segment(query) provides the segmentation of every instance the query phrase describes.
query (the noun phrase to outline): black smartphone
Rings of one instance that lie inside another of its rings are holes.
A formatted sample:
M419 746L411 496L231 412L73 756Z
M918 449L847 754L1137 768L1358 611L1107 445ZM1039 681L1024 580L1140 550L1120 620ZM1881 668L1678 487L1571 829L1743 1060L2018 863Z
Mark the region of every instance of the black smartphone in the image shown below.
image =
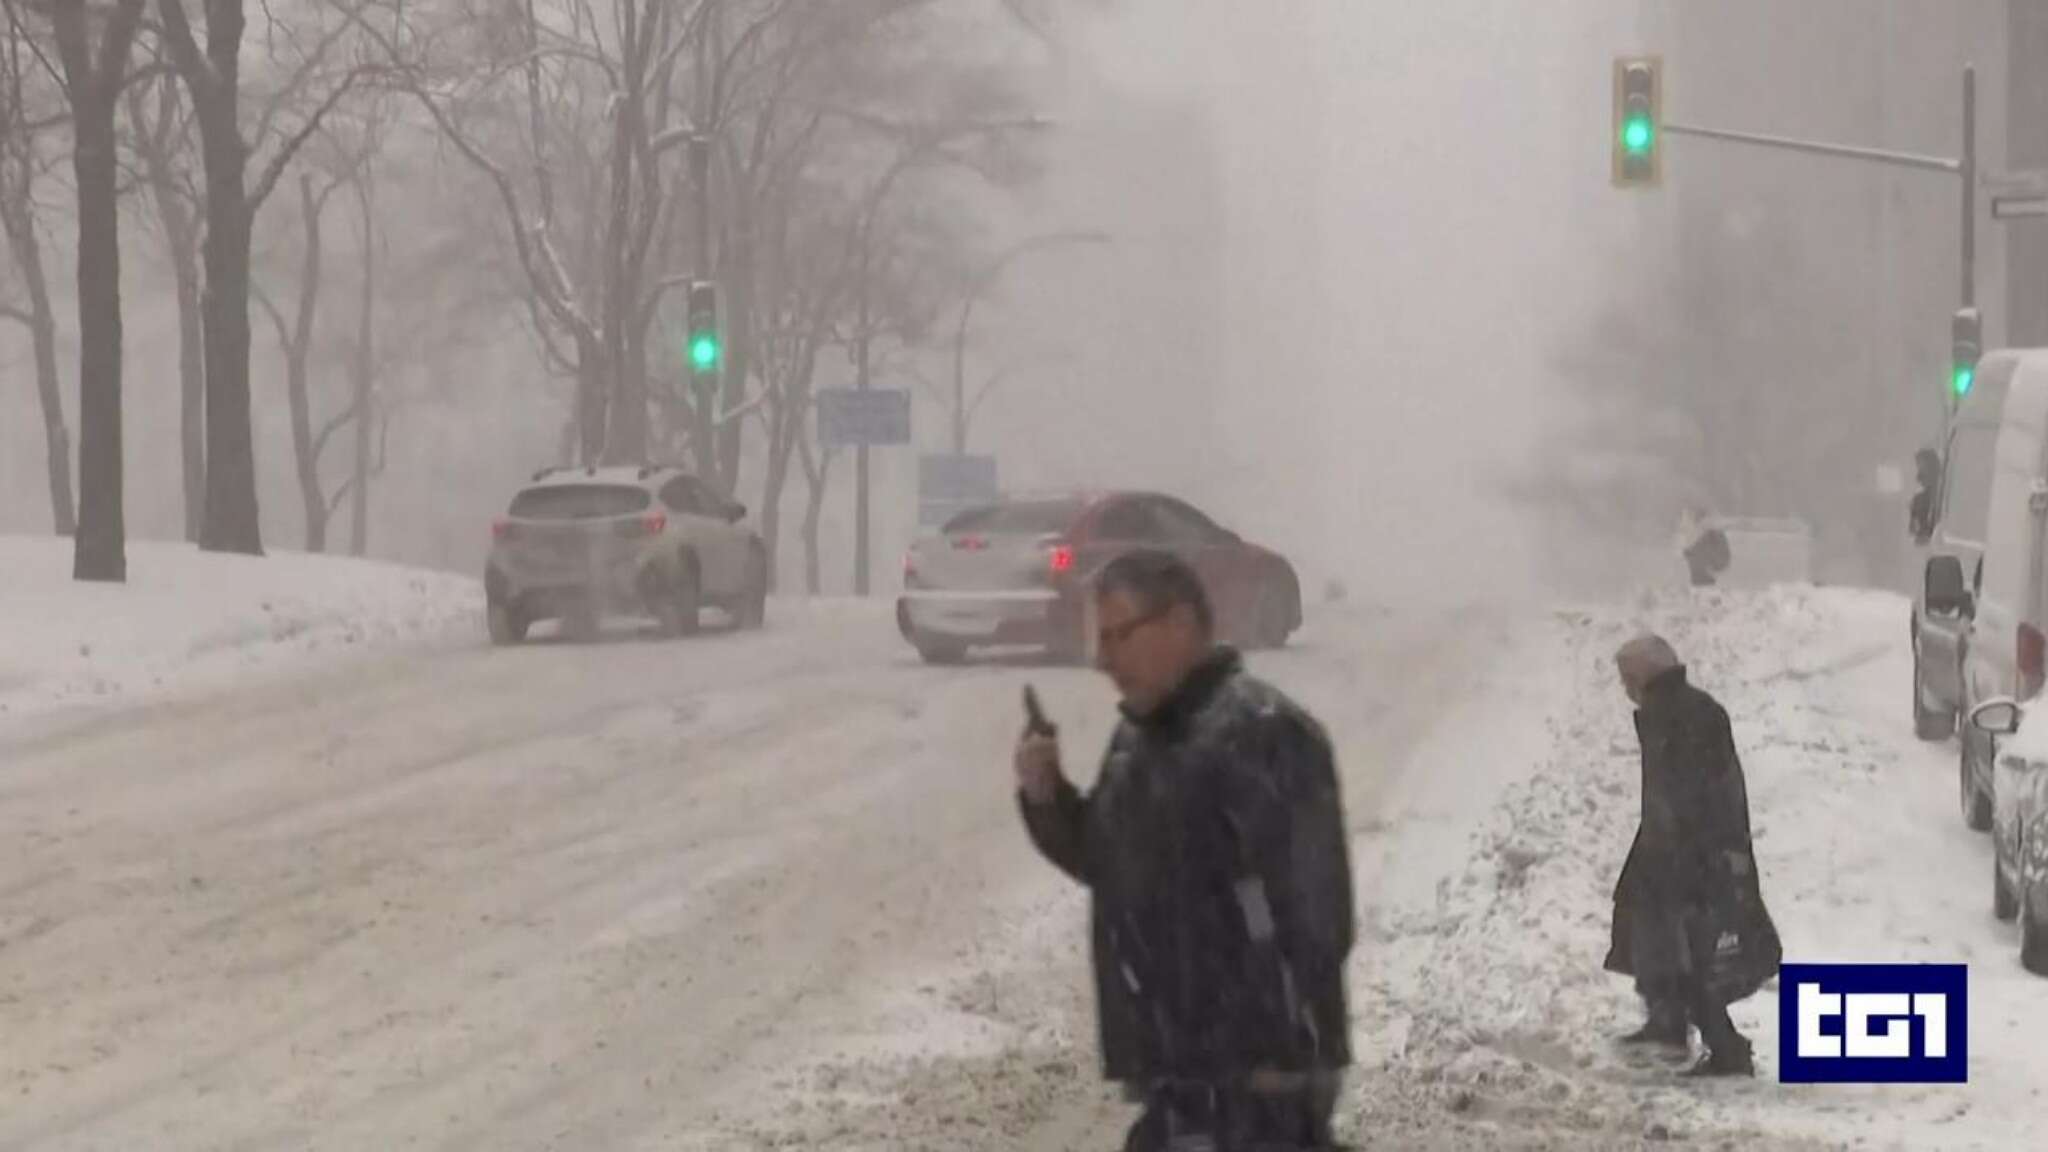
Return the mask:
M1044 736L1055 736L1058 730L1047 717L1040 702L1034 686L1027 684L1023 690L1023 702L1027 720L1026 729L1028 733Z

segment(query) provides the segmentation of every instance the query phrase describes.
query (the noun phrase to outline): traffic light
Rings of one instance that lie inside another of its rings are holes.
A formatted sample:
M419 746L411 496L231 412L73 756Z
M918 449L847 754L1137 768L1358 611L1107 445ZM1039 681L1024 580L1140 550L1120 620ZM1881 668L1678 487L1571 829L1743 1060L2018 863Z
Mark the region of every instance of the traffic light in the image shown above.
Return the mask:
M1615 61L1615 117L1613 143L1613 181L1618 187L1653 186L1661 181L1661 59L1656 57L1621 57Z
M697 377L707 377L719 373L723 360L723 343L718 321L717 288L714 282L698 281L691 284L688 296L688 333L686 349L691 371Z
M1952 356L1951 387L1953 398L1959 401L1968 395L1974 384L1977 366L1982 354L1981 313L1973 307L1956 311L1952 321Z

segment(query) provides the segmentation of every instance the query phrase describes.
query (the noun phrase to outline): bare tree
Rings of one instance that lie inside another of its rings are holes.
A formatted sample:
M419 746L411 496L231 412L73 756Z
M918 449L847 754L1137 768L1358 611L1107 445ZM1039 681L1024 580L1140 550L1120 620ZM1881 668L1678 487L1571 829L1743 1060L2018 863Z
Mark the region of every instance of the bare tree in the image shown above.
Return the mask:
M27 303L20 307L0 301L0 315L23 324L30 334L45 450L53 529L65 537L75 532L77 515L72 480L71 448L58 365L55 309L42 256L37 190L49 162L40 143L44 134L64 123L61 94L13 0L0 0L5 6L6 26L0 44L0 233L7 241Z
M375 317L379 266L377 257L381 242L374 209L376 174L374 168L365 168L352 183L358 207L361 251L357 330L351 366L351 420L354 431L351 473L343 488L352 501L351 554L358 557L367 555L369 535L369 496L373 474L382 470L382 455L373 466L371 451L373 426L379 419L374 397L377 374ZM384 415L380 426L388 432L389 416Z
M584 2L546 17L530 2L436 32L415 31L408 44L372 30L409 90L460 155L487 178L498 199L526 286L531 325L549 361L576 379L579 455L583 460L641 460L647 455L648 394L645 355L649 252L667 211L656 161L690 136L670 129L668 92L684 59L683 47L702 25L681 14L679 0L614 0L608 25Z
M207 550L261 555L262 547L256 487L249 370L250 332L248 313L252 220L299 150L366 70L358 68L324 81L328 63L359 17L363 4L344 12L339 22L321 29L313 43L298 50L296 66L259 118L258 142L307 89L325 82L326 91L292 134L283 136L251 185L248 181L249 146L241 131L242 76L240 54L246 27L244 0L204 0L205 45L202 49L187 11L188 0L157 0L163 39L192 103L200 138L205 178L204 307L206 454L206 506L200 545Z
M200 217L202 202L187 156L192 137L192 106L180 98L176 76L164 71L147 85L131 85L126 95L133 142L161 229L166 258L175 286L179 323L180 431L182 492L186 540L196 543L201 539L205 502L206 467L205 386Z
M110 8L90 13L83 0L60 0L50 8L53 33L63 70L74 130L73 162L78 202L78 293L80 348L80 517L74 541L74 578L86 581L121 582L126 578L122 426L122 324L115 114L121 89L126 82L132 43L142 15L143 0L117 0Z
M367 156L357 156L340 175L317 181L311 172L301 172L299 179L300 211L303 245L299 253L299 281L291 318L258 286L251 287L253 296L272 320L285 361L287 399L295 468L305 521L305 549L314 553L326 552L329 522L335 508L321 477L321 461L333 437L352 422L360 410L353 401L314 429L310 375L320 297L324 276L323 219L331 196L361 179Z

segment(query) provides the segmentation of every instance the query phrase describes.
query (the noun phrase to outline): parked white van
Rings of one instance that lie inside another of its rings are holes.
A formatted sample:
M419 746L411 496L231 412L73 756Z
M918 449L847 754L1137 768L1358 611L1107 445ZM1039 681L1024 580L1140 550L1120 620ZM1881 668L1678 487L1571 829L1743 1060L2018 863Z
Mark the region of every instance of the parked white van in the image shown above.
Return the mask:
M1995 446L1983 549L1970 591L1960 606L1968 622L1963 667L1963 714L1980 703L2004 697L2025 701L2039 693L2048 677L2048 569L2044 569L2044 524L2048 524L2048 349L1993 352L1980 362L1978 380L1995 379L2006 389ZM1994 812L1993 735L1974 725L1962 725L1959 784L1963 817L1971 829L1989 830Z
M1910 628L1914 655L1913 717L1916 734L1925 740L1945 740L1957 730L1956 718L1963 707L1964 658L1967 648L1969 586L1984 550L1997 442L2015 360L2007 359L1981 365L1974 386L1952 415L1939 454L1942 468L1928 540L1918 546L1923 578L1921 593L1915 600Z

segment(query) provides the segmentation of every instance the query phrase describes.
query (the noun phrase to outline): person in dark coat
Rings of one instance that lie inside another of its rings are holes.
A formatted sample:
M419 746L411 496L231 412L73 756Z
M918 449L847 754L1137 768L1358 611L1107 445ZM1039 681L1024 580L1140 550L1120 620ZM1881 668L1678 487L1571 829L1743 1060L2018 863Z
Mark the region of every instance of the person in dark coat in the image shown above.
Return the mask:
M1217 645L1211 605L1193 569L1170 554L1139 551L1110 563L1095 581L1100 666L1121 694L1123 716L1092 789L1084 794L1063 776L1056 733L1048 726L1027 730L1014 756L1021 810L1031 840L1052 863L1091 890L1093 966L1104 1072L1145 1107L1125 1142L1127 1152L1198 1146L1222 1151L1332 1148L1331 1120L1339 1077L1351 1060L1344 966L1353 942L1353 896L1344 818L1331 743L1317 722L1279 691L1247 674L1237 653Z
M1666 640L1644 635L1624 645L1615 658L1625 690L1633 702L1642 758L1642 819L1614 893L1615 913L1607 970L1634 976L1649 1013L1645 1025L1623 1042L1686 1046L1690 1027L1697 1027L1708 1050L1689 1074L1701 1076L1753 1075L1752 1048L1729 1018L1727 1006L1750 996L1777 972L1782 953L1779 938L1763 904L1750 834L1746 785L1726 711L1710 696L1688 682L1685 668Z
M1707 520L1704 512L1692 507L1682 519L1680 537L1681 552L1686 563L1691 584L1696 587L1712 587L1718 576L1728 568L1732 560L1730 545L1725 531Z
M1925 545L1931 538L1938 522L1942 465L1940 457L1933 449L1922 448L1916 454L1916 491L1909 502L1909 531L1915 543Z

